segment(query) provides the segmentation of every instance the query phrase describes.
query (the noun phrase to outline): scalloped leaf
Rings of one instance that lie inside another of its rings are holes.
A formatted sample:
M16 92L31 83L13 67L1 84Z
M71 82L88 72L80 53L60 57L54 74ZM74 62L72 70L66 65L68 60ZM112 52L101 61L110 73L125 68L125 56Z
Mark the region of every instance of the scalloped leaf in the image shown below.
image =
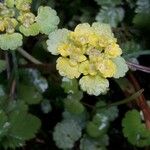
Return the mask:
M59 17L57 15L56 11L50 7L47 6L43 7L45 6L40 6L38 9L38 14L36 18L36 22L38 23L40 30L40 32L48 35L50 33L56 29L59 22Z
M36 23L33 24L28 27L28 28L22 25L19 27L19 31L25 35L26 36L34 36L39 34L39 25Z
M119 23L123 20L124 16L124 9L123 9L120 7L107 7L103 6L99 13L98 13L96 17L96 21L110 24L112 27L117 27L118 23Z
M74 144L81 136L81 127L73 120L63 120L62 122L58 123L57 124L55 127L53 134L53 138L58 148L63 149L69 149L73 148Z
M10 115L10 121L11 127L10 131L11 135L14 139L17 139L25 141L25 140L29 140L35 137L35 135L40 127L41 125L41 123L39 119L33 115L21 112L16 112L18 111L14 112Z
M108 91L109 83L107 79L103 78L102 77L97 75L96 76L92 76L86 75L88 76L83 76L79 81L79 83L81 87L82 90L87 92L89 95L93 95L98 96L100 94L104 94Z
M69 35L69 30L65 29L59 29L49 34L49 39L47 40L48 50L50 52L54 55L58 55L59 54L58 49L57 49L60 43L65 42L67 41L68 33Z
M65 111L64 110L63 115L64 120L74 120L77 124L78 122L78 124L82 129L85 128L87 121L87 120L89 117L87 112L85 110L83 113L79 114L74 114L67 111Z
M143 147L148 146L150 145L150 131L147 129L146 128L145 124L141 122L141 118L140 113L136 110L130 110L132 111L128 111L125 116L123 120L122 119L123 133L126 138L127 138L130 143L139 147Z
M10 50L8 49L13 50L14 50L21 46L22 44L23 36L21 34L17 33L14 33L10 34L1 34L0 37L0 48L3 50Z
M121 57L116 57L118 58L114 58L113 61L115 64L117 68L116 67L116 72L114 76L112 77L117 78L124 77L126 73L129 69L127 64L126 63L125 59Z

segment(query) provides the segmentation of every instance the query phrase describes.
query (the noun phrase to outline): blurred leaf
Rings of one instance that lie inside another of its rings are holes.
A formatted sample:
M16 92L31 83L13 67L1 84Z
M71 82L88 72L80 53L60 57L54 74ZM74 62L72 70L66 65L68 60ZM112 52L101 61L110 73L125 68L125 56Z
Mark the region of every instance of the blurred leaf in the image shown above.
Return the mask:
M150 13L150 1L148 0L137 0L136 5L137 3L137 7L135 11L137 13Z
M38 91L42 93L46 91L48 87L48 83L47 81L41 74L37 69L21 69L20 72L20 76L22 77L20 77L23 81L24 83L32 86L34 85Z
M92 121L91 121L87 123L86 130L89 136L93 138L97 138L102 136L105 135L105 134L107 131L108 124L106 123L100 124L102 123L98 124L97 124ZM102 129L101 127L102 125Z
M146 28L146 29L150 30L149 26L150 28L150 13L143 13L145 12L137 14L136 14L133 20L133 23L138 27L142 28ZM144 20L143 18L144 16Z
M141 46L140 43L138 43L133 40L129 41L127 41L123 43L121 43L121 47L123 51L123 55L130 54L135 53L133 52L137 52L141 50Z
M79 114L74 114L67 111L65 111L64 110L63 115L64 120L73 120L78 123L78 125L82 128L84 128L87 122L87 120L89 117L87 112L85 110L83 113Z
M6 61L4 60L0 60L0 73L4 70L6 69Z
M98 5L108 5L112 6L121 4L121 0L94 0L96 1Z
M45 113L46 114L50 112L51 110L52 112L52 107L49 100L43 100L41 103L41 108L44 114Z
M71 113L75 114L79 114L83 113L84 109L85 109L82 103L78 101L75 99L65 99L64 104L65 107L67 111L69 111Z
M78 92L78 83L76 79L69 79L65 77L62 79L62 85L61 85L64 90L65 93L73 93L71 94L76 93Z
M97 110L96 111L98 115L99 113L107 117L108 117L109 122L110 121L113 121L118 117L119 113L119 111L117 107L115 106L114 106L107 108L103 106L106 106L106 103L102 101L100 101L96 104L96 108Z
M120 7L108 7L102 6L102 8L101 8L99 13L98 13L96 17L96 21L110 24L112 27L116 27L118 26L118 22L119 23L123 20L124 16L124 10Z
M0 141L1 143L1 138L6 134L9 128L10 124L8 121L7 115L6 115L4 111L0 110Z
M80 141L80 150L107 150L106 146L108 145L109 139L107 134L104 135L104 136L99 139L95 139L91 138L86 135L84 135L82 139Z
M37 89L35 87L23 84L20 84L18 93L19 99L20 99L27 103L28 104L37 104L43 99L41 93L37 91Z

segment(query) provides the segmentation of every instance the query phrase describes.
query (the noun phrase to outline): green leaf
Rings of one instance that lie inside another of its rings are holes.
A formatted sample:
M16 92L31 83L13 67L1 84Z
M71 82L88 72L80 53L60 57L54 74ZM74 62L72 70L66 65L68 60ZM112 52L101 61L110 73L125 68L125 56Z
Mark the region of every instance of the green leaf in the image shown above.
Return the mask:
M73 120L63 120L62 122L58 123L57 124L55 127L53 134L53 138L58 148L63 149L69 149L73 148L74 144L81 136L81 127Z
M75 114L79 114L83 113L84 109L85 109L82 103L81 104L78 100L74 99L65 99L64 103L65 105L66 110L70 112Z
M64 110L63 115L64 120L74 120L77 124L78 122L78 124L82 129L85 128L87 121L87 120L89 117L87 112L85 110L83 113L79 114L74 114L67 111L65 111Z
M8 50L11 49L9 50L14 50L21 46L22 46L22 42L23 38L21 34L17 33L13 33L11 34L1 34L0 37L0 48L3 50Z
M34 86L40 93L42 93L46 91L48 87L48 83L46 79L46 78L43 77L39 70L35 69L24 69L20 70L20 78L22 78L24 84L25 82L25 84L28 83L28 85Z
M56 29L59 22L59 17L57 15L56 11L53 9L47 6L43 7L45 6L40 6L38 9L38 14L36 18L36 21L39 26L40 30L40 32L48 35L50 33Z
M108 117L109 122L110 121L114 121L118 116L119 112L117 107L116 106L112 106L107 108L106 106L105 108L106 104L106 103L102 101L99 101L96 105L96 110L98 116L98 114L102 114L102 116L104 116Z
M10 126L10 122L9 124L7 116L4 111L0 110L0 143L3 136L5 136L5 135L7 132Z
M50 33L49 35L49 39L47 40L48 50L50 52L54 55L58 55L59 54L58 49L57 49L60 43L67 41L68 33L69 35L69 30L65 29L57 29L59 30L55 30L55 31Z
M52 107L49 100L43 100L41 104L41 106L42 112L46 114L50 112L51 110L52 112Z
M28 107L26 103L25 105L25 102L19 99L20 100L14 101L16 100L12 101L11 100L8 104L7 102L7 109L6 109L8 113L16 111L17 112L27 113L28 111Z
M141 50L141 46L140 43L138 43L133 40L129 41L128 41L121 43L121 47L123 51L123 55L131 54L135 52L139 52Z
M41 93L37 91L38 90L34 87L29 85L20 84L18 93L19 99L20 99L27 103L28 104L37 104L43 99Z
M109 139L106 133L104 136L99 139L96 139L98 140L89 137L85 135L83 137L80 141L80 150L107 150L106 146L108 145L108 141Z
M4 70L6 69L6 61L4 60L0 60L0 73Z
M143 13L145 12L137 14L136 14L133 20L133 22L137 27L141 28L145 28L149 30L150 30L149 28L150 24L150 13ZM144 15L144 20L143 18Z
M106 128L100 129L99 130L99 125L94 123L94 122L91 121L87 123L86 130L89 136L93 138L101 137L101 136L105 134L106 130Z
M127 65L125 60L123 59L125 58L119 57L115 58L113 60L114 64L115 62L116 68L116 72L114 76L112 77L117 78L124 77L127 71L129 70L128 65Z
M30 114L19 112L13 112L10 116L10 123L11 127L10 132L9 136L10 135L15 139L24 140L22 141L26 140L29 140L35 137L35 135L40 127L41 125L41 124L40 120L36 117Z
M95 19L96 19L96 21L104 23L108 23L109 24L113 27L117 27L118 26L118 22L119 23L123 20L124 16L124 10L120 7L107 7L103 6L100 11L97 15Z
M140 113L136 110L130 110L132 111L128 111L125 116L123 120L122 119L123 133L126 138L127 138L130 143L139 147L143 147L148 146L150 145L150 132L146 127L144 123L142 123Z
M71 79L64 77L63 77L61 86L64 90L64 92L70 94L68 93L74 94L72 93L77 93L78 91L78 83L76 79Z
M150 13L150 1L148 0L137 0L136 5L137 3L137 7L135 11L137 13ZM145 20L145 17L144 18Z
M25 145L25 141L23 141L19 139L14 139L13 137L9 136L5 137L4 140L3 138L1 142L2 144L2 148L3 146L5 150L9 149L13 149L14 150L18 147L21 147Z

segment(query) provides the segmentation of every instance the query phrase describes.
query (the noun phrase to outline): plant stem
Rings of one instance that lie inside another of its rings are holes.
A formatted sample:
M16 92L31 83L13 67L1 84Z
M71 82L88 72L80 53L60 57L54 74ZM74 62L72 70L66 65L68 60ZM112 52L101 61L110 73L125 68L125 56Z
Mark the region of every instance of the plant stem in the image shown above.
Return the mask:
M12 82L10 93L10 94L13 99L15 98L15 91L17 90L18 92L17 88L18 88L19 79L18 66L16 55L16 52L11 52L12 56L13 65L14 79Z
M42 62L41 62L32 56L24 50L22 48L18 48L18 52L27 59L31 62L35 64L42 64Z
M150 129L150 108L146 101L146 100L143 94L141 94L137 100L136 103L143 113L145 122L148 129ZM139 90L140 88L140 86L138 82L132 73L130 73L129 76L129 78L133 85L135 89L135 90Z
M10 68L9 59L8 52L6 52L5 55L6 64L7 68L6 67L7 73L7 78L9 81L10 76L10 72L11 72Z
M108 107L121 105L127 103L128 103L136 99L143 93L144 89L142 89L138 91L129 97L123 100L113 103L109 105L108 106Z
M126 64L127 62L128 66L136 69L147 73L150 73L150 67L146 67L141 65L130 62L127 61Z

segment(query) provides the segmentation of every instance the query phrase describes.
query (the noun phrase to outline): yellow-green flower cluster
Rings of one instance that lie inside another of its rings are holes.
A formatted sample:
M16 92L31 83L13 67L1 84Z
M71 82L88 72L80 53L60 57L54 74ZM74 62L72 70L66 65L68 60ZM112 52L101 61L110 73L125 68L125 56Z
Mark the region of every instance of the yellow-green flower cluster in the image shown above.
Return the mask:
M54 33L50 34L47 42L48 46L48 50L54 54L60 54L60 56L57 60L57 64L56 66L61 76L65 76L71 79L76 78L80 78L79 83L83 91L87 91L88 94L93 95L97 95L106 93L108 89L109 85L107 78L116 77L120 77L124 76L128 68L123 58L121 57L122 51L117 42L111 30L110 26L106 24L93 23L91 27L88 23L84 23L78 25L73 32L65 29L55 31L55 35L61 35L61 38L57 38L57 46L51 46L51 44L54 40ZM119 68L116 59L118 60L122 62L124 67L122 71L119 70L123 68ZM118 71L120 73L118 76Z
M32 0L4 0L4 3L0 3L0 48L4 50L12 49L10 50L12 50L17 48L22 45L22 41L23 37L22 34L25 36L34 36L40 33L49 35L48 34L51 32L56 29L59 22L59 19L56 13L56 11L51 8L47 6L39 6L37 15L33 14L31 10L31 6Z

